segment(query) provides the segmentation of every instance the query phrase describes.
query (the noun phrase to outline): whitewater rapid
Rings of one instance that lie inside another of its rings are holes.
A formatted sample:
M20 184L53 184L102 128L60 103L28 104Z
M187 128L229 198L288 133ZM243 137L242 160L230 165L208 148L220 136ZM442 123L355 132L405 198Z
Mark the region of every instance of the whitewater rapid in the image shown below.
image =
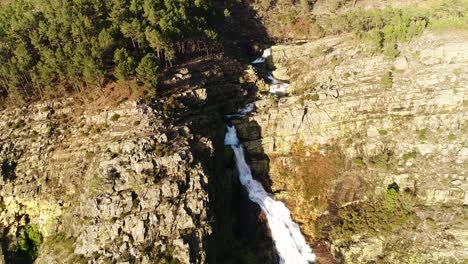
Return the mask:
M269 92L272 94L280 95L281 96L286 94L286 89L290 85L273 77L272 73L268 73L268 74L267 78L270 83L269 86ZM269 48L264 50L262 56L258 58L251 62L252 64L256 65L260 64L264 64L268 58L268 57L272 56L272 50L273 49Z
M245 187L251 200L259 205L261 209L266 215L273 240L280 259L280 264L306 264L315 262L316 257L309 246L301 233L298 225L292 221L289 209L281 202L276 201L266 192L261 183L253 179L250 168L245 160L243 147L237 136L236 129L233 125L228 125L225 137L225 145L230 145L234 153L236 166L238 170L241 184ZM230 116L243 116L254 109L255 104L249 104L234 115Z

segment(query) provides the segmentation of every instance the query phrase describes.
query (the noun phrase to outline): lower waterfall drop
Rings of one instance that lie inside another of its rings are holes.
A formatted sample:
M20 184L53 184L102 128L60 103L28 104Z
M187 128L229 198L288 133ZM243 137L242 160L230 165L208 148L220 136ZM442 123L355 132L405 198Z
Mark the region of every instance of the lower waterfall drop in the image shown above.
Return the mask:
M241 184L247 189L250 200L258 204L267 217L268 223L276 249L280 258L280 264L306 264L315 262L316 257L307 243L304 237L301 233L298 225L294 223L291 217L290 212L286 206L281 201L276 201L266 192L261 183L253 179L250 169L245 159L243 147L237 136L236 129L233 125L228 125L225 137L225 145L230 145L234 153L236 165L238 170ZM247 114L241 111L238 117Z

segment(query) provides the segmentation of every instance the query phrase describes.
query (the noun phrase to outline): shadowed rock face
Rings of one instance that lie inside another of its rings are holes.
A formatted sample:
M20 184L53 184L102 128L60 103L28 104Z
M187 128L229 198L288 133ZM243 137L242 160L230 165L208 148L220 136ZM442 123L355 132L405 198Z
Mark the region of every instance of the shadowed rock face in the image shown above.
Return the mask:
M280 172L281 165L288 164L294 142L302 142L313 151L326 152L332 149L338 150L344 161L344 169L331 185L329 192L335 206L340 206L366 199L368 192L379 193L387 189L388 185L396 184L400 190L413 193L417 198L415 211L421 224L412 231L405 230L387 237L360 238L358 231L351 248L341 247L337 241L334 249L337 256L350 263L361 263L385 256L389 260L418 255L418 259L460 260L467 257L462 245L467 239L461 219L468 200L468 186L465 174L467 158L466 138L468 110L466 103L468 76L468 36L464 33L450 33L440 34L426 33L421 37L399 46L401 53L395 60L385 60L382 55L367 54L347 36L330 37L300 45L279 45L272 48L272 64L276 70L272 73L276 78L289 81L288 96L276 101L267 98L257 101L257 113L236 123L239 136L244 142L254 173L275 193L284 194L286 201L297 201L288 204L296 219L302 221L302 228L311 236L315 235L308 225L314 221L303 210L311 202L290 188L295 180L293 170L286 175ZM394 248L383 248L399 240L404 240L416 236L416 242L405 252L399 252ZM436 211L451 217L434 219L428 218L429 211ZM385 85L382 77L389 72L392 78L390 87ZM428 232L435 234L431 239L423 236ZM434 255L430 248L437 248L438 253ZM434 222L433 229L427 227L429 222ZM327 210L314 215L329 214Z
M27 109L6 110L1 112L0 131L0 159L2 166L0 197L1 204L0 225L3 237L6 261L15 263L15 246L17 236L27 223L37 225L45 238L36 263L74 263L87 260L98 263L105 261L135 261L143 263L153 260L205 263L205 240L211 232L209 221L207 184L208 180L199 162L194 160L189 144L192 136L188 128L183 126L163 126L158 112L144 105L133 102L124 103L110 110L77 113L70 102L45 105L35 105Z

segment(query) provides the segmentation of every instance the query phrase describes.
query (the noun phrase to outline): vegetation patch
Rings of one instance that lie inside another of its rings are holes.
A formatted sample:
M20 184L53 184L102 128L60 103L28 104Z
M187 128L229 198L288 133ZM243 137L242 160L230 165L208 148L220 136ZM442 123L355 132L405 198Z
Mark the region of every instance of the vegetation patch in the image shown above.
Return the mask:
M393 86L393 76L392 72L388 71L389 72L384 73L382 77L381 78L381 86L385 89L391 89Z
M367 164L365 163L363 158L361 157L356 157L352 159L352 164L357 168L361 169L365 169L367 168Z
M389 151L390 150L386 150L381 153L377 155L370 158L370 162L372 166L386 171L391 169L395 167L396 165L396 159L394 159L394 157L393 152Z
M217 36L212 22L214 17L214 7L212 1L207 0L193 1L167 1L162 4L157 1L101 1L97 0L75 1L27 1L12 1L0 6L0 99L9 98L11 102L22 103L35 99L52 98L64 95L68 92L81 92L87 89L96 87L103 88L109 81L122 80L134 80L143 87L154 89L157 84L158 67L171 64L175 59L184 55L209 50L216 42Z
M313 148L306 146L300 141L293 146L290 154L286 157L271 157L277 177L276 183L283 185L284 189L288 193L285 197L286 203L291 209L293 216L299 221L305 223L303 227L305 232L312 235L315 231L315 221L320 213L328 208L328 201L331 189L332 180L337 178L339 169L342 165L338 154L330 152L323 154Z
M38 255L39 248L43 240L43 237L38 228L36 224L27 224L24 229L18 238L18 246L17 255L24 256L30 258L34 260Z
M380 235L389 235L396 228L403 225L409 221L415 221L416 218L413 212L412 208L414 204L414 199L411 194L399 192L396 188L389 188L385 193L375 196L369 201L345 207L339 209L337 214L339 221L332 226L331 236L334 240L351 241L353 235L357 234Z
M423 129L417 130L417 132L418 136L421 141L426 141L427 139L427 129L425 128Z
M433 30L462 29L468 29L468 1L464 0L451 0L449 1L434 1L432 5L428 8L421 8L417 6L411 6L403 8L393 8L389 6L383 9L379 9L359 10L315 20L314 27L320 27L324 33L322 35L332 35L353 32L356 40L366 43L372 52L383 52L386 58L391 59L396 58L399 54L397 43L404 42L422 34L425 29L429 28ZM334 1L339 8L346 1Z
M451 134L448 136L448 140L453 141L455 141L457 139L456 135L452 134Z
M388 134L388 131L383 129L381 129L377 131L380 133L378 134L384 136Z
M110 119L111 121L115 121L119 120L121 116L118 114L116 113L112 115Z
M419 153L417 152L419 151L414 150L413 151L403 154L402 158L405 162L411 159L415 159Z
M304 100L318 101L319 99L319 95L315 93L316 94L308 94L303 97Z

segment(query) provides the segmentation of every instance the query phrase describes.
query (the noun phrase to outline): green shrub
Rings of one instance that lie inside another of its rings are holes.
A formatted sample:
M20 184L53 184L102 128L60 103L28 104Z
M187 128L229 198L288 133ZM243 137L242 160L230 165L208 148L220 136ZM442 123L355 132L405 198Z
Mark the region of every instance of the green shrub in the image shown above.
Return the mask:
M419 134L419 139L422 141L426 141L427 139L427 129L425 128L423 129L417 130L418 136Z
M400 51L398 50L398 46L396 43L392 43L386 45L383 50L383 53L386 59L390 60L394 59L400 55Z
M383 88L387 89L391 89L393 85L393 76L392 72L388 72L384 73L381 79L381 84Z
M36 224L27 224L18 239L18 254L21 255L28 256L34 260L38 255L38 251L43 239L43 237L38 228Z
M364 234L384 236L390 234L394 229L407 223L415 218L412 208L414 201L410 194L400 193L393 189L388 189L386 192L373 198L367 202L338 209L338 214L340 221L332 227L331 236L335 239L339 239L345 243L350 240L354 234Z
M383 129L377 131L380 133L378 134L384 136L388 134L388 131Z
M361 157L357 157L352 159L352 162L354 166L360 169L364 169L367 168L367 164L365 163L363 158Z
M413 151L403 154L402 158L405 162L410 159L413 159L417 157L418 153L416 150L413 150Z
M393 153L387 150L377 155L370 158L370 163L375 167L384 170L389 170L393 168L396 164L395 165L396 160L393 157Z
M111 121L115 121L119 120L121 116L118 114L116 113L112 115L110 119Z
M322 27L317 23L311 23L310 26L309 31L309 35L312 37L319 38L324 36L325 34L325 33Z
M365 36L366 41L368 42L371 47L371 51L378 52L380 52L382 49L384 45L384 35L382 31L380 30L370 30Z
M318 101L319 99L319 95L317 94L309 94L305 96L304 97L305 100Z
M337 34L354 32L355 39L367 42L371 47L371 51L376 52L381 50L385 47L384 51L387 58L395 58L399 53L396 44L403 41L407 41L421 34L427 28L443 30L452 28L459 29L468 29L468 1L464 0L452 0L448 1L435 1L430 8L421 8L417 6L410 6L403 9L389 7L382 9L359 10L320 19L315 22L320 25L326 35ZM340 7L344 1L336 0L332 4L336 9Z
M448 140L453 141L457 139L456 135L452 134L451 133L448 137Z

